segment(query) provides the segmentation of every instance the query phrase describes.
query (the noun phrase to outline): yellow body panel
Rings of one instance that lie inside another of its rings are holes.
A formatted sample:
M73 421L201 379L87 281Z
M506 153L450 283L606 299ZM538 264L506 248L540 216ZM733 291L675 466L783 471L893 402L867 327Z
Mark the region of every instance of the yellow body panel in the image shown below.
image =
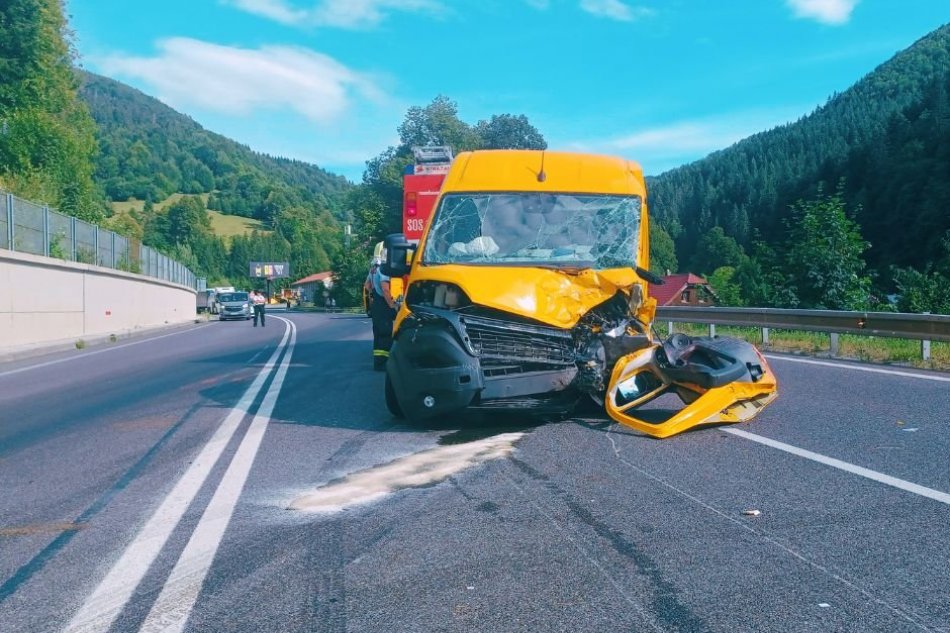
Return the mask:
M395 300L399 300L404 293L404 283L401 277L390 278L390 293L394 301Z
M614 269L601 271L585 270L577 274L568 274L552 270L527 267L477 267L458 265L440 265L436 266L417 266L412 269L411 282L437 281L455 284L464 290L473 303L533 319L557 327L572 328L587 311L609 299L622 289L626 292L633 284L643 283L632 269Z
M666 438L700 425L749 421L777 397L777 381L766 361L759 355L764 373L757 382L736 382L707 390L695 385L672 383L666 383L651 393L619 407L614 401L615 390L617 385L639 373L652 371L650 366L637 361L637 357L653 356L653 347L629 355L619 360L614 367L605 404L608 415L617 422L654 437ZM689 392L695 398L663 422L656 423L632 415L636 408L674 389Z
M652 324L657 303L647 295L648 287L632 268L570 271L527 266L462 265L450 264L425 265L421 259L433 221L427 224L411 267L409 283L440 282L457 285L473 303L564 329L575 327L584 315L620 292L632 297L637 320L646 327ZM638 164L619 158L560 152L512 150L496 150L461 153L452 164L435 207L437 214L442 196L455 193L528 192L641 196L640 236L635 257L637 267L649 270L649 222L643 173ZM618 384L645 370L663 376L652 363L656 344L623 357L615 364L605 400L607 411L614 420L655 437L668 437L700 424L744 421L751 418L776 396L776 380L763 358L764 375L756 382L737 382L707 390L691 385L662 382L651 393L618 407L615 400ZM633 416L635 407L675 389L688 404L665 422L655 423ZM398 331L411 310L404 301L396 317L394 332Z
M432 222L429 222L420 243L408 283L426 280L456 284L475 303L539 321L556 327L571 328L589 310L613 296L620 290L628 293L634 284L641 284L645 298L648 286L629 268L598 271L586 270L576 274L523 266L424 265L420 261ZM443 184L436 210L443 195L461 192L533 191L555 193L586 193L610 195L636 195L641 197L640 242L636 256L637 266L649 269L648 216L646 205L646 191L642 169L637 163L620 158L576 153L526 150L489 150L461 153L456 157ZM404 305L396 319L395 331L410 310ZM544 182L537 178L543 162Z
M526 150L488 150L458 154L442 186L442 192L531 191L554 193L586 193L612 195L637 195L646 198L646 191L642 169L638 163L616 157L565 152ZM543 162L544 182L539 182L538 178Z

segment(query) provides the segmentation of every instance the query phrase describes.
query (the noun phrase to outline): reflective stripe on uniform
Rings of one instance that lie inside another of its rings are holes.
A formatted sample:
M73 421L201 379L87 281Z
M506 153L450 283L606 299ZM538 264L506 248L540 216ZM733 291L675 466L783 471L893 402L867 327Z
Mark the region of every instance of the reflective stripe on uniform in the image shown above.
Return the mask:
M373 355L375 356L384 357L388 357L389 355L389 351L384 350L380 350L374 349L373 351Z

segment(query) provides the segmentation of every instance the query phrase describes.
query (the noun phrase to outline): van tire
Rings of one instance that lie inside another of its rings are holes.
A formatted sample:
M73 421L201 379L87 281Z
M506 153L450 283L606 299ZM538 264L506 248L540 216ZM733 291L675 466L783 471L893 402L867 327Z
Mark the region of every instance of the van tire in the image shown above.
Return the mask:
M402 419L405 417L397 399L390 379L387 373L385 380L385 399L387 408L393 417L398 419Z

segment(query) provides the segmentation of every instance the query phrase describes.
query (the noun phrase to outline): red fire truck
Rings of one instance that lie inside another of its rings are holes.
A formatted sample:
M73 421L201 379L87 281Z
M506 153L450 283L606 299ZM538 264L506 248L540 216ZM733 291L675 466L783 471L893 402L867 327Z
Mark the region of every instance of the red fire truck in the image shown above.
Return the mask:
M426 146L422 147L413 147L415 162L407 167L403 179L404 188L403 199L403 232L408 240L417 243L421 237L453 158L452 148L445 146Z

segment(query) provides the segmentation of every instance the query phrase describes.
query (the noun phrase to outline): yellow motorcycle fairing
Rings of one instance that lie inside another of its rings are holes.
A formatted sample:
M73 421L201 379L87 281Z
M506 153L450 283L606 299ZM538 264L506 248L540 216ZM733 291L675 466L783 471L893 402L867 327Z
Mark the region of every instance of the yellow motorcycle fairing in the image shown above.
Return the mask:
M734 381L725 385L706 389L695 384L671 381L656 361L658 344L622 357L614 367L605 400L605 407L610 417L619 423L656 438L666 438L700 425L749 421L777 397L777 381L764 357L756 350L763 374L756 381ZM635 409L671 391L676 392L686 405L663 422L652 422L634 415Z

